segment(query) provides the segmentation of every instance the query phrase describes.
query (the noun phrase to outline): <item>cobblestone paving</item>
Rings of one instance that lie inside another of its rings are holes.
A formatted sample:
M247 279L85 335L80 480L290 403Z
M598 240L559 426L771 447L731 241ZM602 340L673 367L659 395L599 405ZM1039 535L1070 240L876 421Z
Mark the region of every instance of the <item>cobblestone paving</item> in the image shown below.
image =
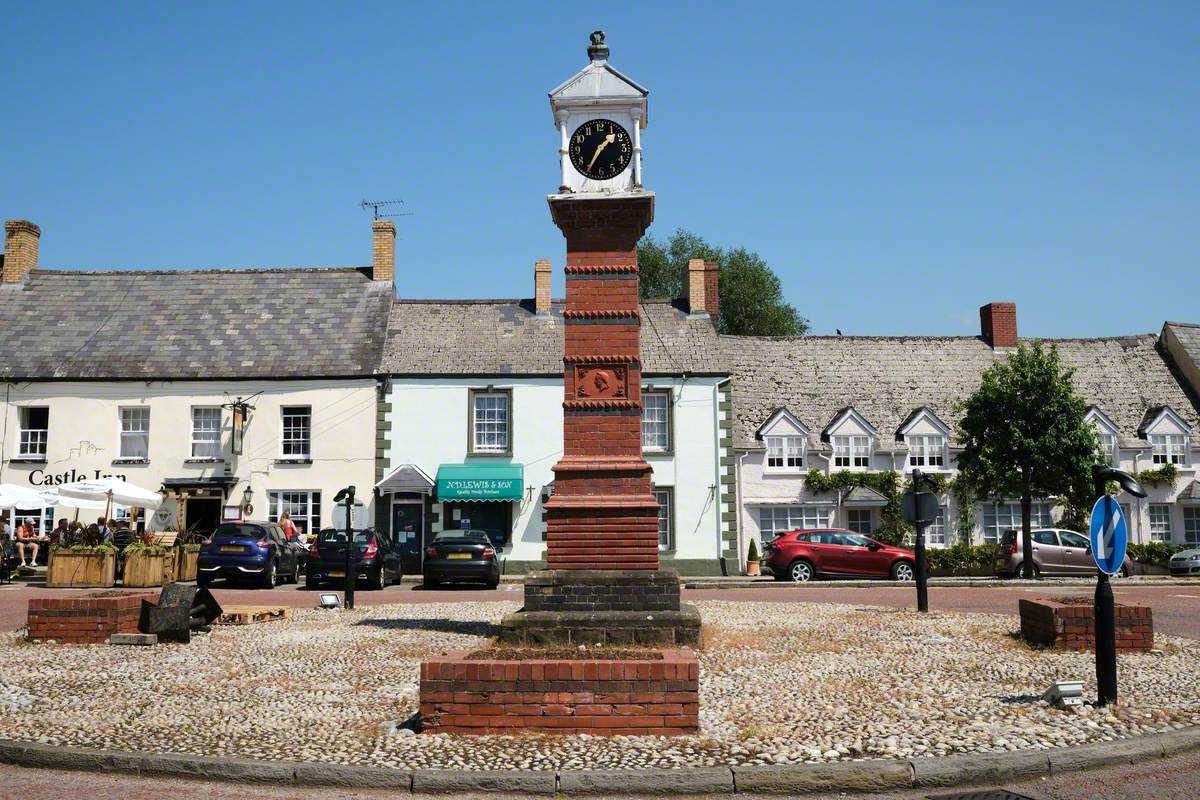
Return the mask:
M482 645L512 602L379 606L348 612L299 611L290 621L221 628L186 645L128 648L27 643L16 634L0 634L0 737L104 748L378 765L406 768L625 768L846 760L1056 747L1132 736L1200 724L1200 642L1159 636L1161 652L1120 657L1121 707L1062 712L1036 698L1055 679L1083 678L1094 695L1093 655L1030 650L1012 636L1018 625L1013 617L939 612L923 616L908 611L856 606L705 601L699 604L706 626L706 648L701 657L701 736L664 740L645 737L471 737L413 735L399 724L415 713L418 663L427 654Z

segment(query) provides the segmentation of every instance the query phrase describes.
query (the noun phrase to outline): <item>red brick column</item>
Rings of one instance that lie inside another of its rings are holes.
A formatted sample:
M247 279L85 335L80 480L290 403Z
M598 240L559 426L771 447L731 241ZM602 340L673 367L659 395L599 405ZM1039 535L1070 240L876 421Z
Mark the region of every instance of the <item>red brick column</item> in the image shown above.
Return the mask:
M654 570L658 568L657 502L651 491L651 467L641 456L641 393L637 245L653 217L653 193L598 197L555 196L550 199L551 215L567 241L564 376L564 457L555 467L555 495L547 504L547 566L551 569L623 569Z

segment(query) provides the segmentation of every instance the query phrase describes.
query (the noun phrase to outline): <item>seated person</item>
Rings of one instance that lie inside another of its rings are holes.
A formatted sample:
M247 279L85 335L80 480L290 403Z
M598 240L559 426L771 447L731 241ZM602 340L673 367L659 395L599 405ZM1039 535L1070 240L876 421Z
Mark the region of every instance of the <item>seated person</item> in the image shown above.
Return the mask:
M38 553L39 545L31 524L27 522L18 527L16 538L16 548L21 566L34 567ZM28 562L25 555L30 550Z
M48 540L51 545L61 544L66 539L69 534L69 524L67 518L60 518L56 527L49 533Z

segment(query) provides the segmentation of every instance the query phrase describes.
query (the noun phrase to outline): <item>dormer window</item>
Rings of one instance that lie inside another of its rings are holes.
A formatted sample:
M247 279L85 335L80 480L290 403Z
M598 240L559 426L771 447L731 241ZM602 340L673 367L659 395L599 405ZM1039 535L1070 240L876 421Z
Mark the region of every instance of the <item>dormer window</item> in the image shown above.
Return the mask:
M1116 464L1118 460L1118 429L1114 422L1096 406L1090 406L1085 417L1085 422L1091 423L1099 441L1101 454L1110 464Z
M941 435L911 435L906 437L906 441L909 448L909 466L915 467L944 468L946 459L946 437Z
M1153 450L1153 463L1157 465L1183 465L1185 460L1187 437L1181 434L1149 434L1148 438Z
M805 445L803 436L766 436L765 440L767 451L765 468L770 472L781 472L798 471L803 468L804 462Z
M1110 464L1115 464L1117 459L1116 450L1117 442L1117 438L1115 434L1102 431L1098 431L1097 434L1100 444L1100 448L1102 453L1108 460Z
M833 449L835 467L850 469L864 469L869 467L871 452L871 437L863 435L832 435L830 439Z

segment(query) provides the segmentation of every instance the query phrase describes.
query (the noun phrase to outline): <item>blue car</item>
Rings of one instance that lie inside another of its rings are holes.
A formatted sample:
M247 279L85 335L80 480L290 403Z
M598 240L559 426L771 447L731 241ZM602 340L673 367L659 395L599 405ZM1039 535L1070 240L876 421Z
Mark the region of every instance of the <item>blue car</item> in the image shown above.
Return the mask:
M273 522L240 521L221 524L202 545L198 560L197 585L209 586L214 578L221 577L231 582L243 580L251 581L263 588L272 588L281 580L297 583L303 567L303 547L288 542L281 528Z

